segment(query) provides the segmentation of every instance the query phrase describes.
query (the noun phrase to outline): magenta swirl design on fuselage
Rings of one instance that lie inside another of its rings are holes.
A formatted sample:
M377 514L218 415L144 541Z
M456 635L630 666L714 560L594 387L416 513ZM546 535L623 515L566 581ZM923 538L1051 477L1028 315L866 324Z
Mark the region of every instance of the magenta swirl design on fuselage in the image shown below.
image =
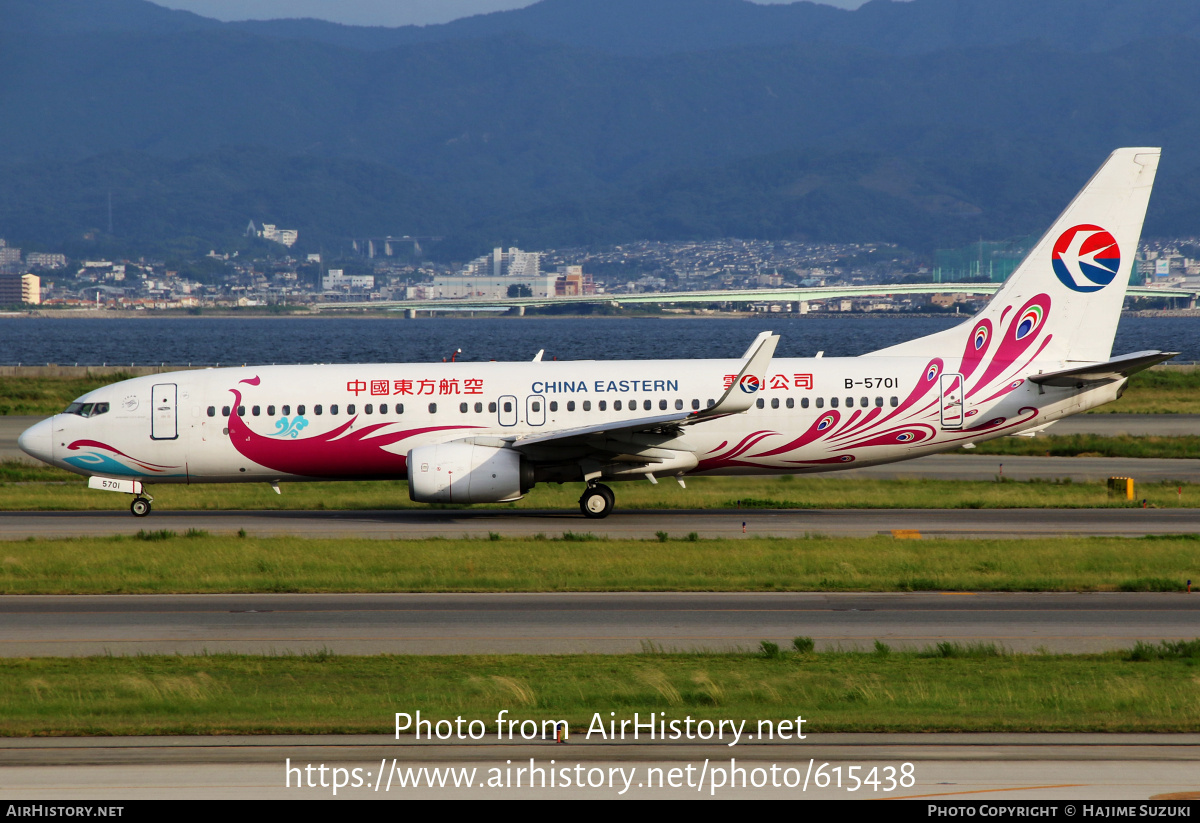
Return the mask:
M1009 367L1038 339L1040 331L1044 328L1050 312L1052 298L1043 293L1035 296L1028 301L1016 312L1006 328L1002 338L984 372L967 393L968 399L984 388L995 378L999 376Z
M760 458L772 456L801 448L827 435L836 427L841 413L835 410L830 410L817 419L801 436L787 443L767 451L755 454L754 458Z
M873 433L866 438L839 447L834 451L841 451L876 446L890 446L915 444L930 440L936 436L937 432L936 428L930 425L918 423L908 423L884 432Z
M881 425L905 412L929 393L930 389L936 387L938 378L944 369L944 362L942 358L933 358L926 365L923 376L905 399L897 407L877 421L875 425ZM867 415L854 427L849 426L830 438L831 441L840 441L854 435L861 434L864 427L871 422L873 416ZM931 403L937 403L935 398Z
M351 431L358 418L354 417L331 431L310 437L293 440L273 438L253 432L235 412L242 399L239 390L230 389L236 398L228 420L229 437L234 448L245 457L259 465L284 473L297 476L338 478L353 477L401 477L406 473L407 455L386 451L385 447L425 433L461 429L475 429L477 426L431 426L412 429L395 430L393 422L373 424Z
M991 320L984 319L977 323L969 338L963 354L959 370L963 377L964 381L974 372L976 368L984 359L990 347L993 335Z
M702 471L735 466L756 466L757 464L749 463L736 459L764 439L771 436L779 436L778 432L766 430L760 430L743 437L736 445L723 453L701 459L695 471ZM710 454L720 450L720 446L708 453Z

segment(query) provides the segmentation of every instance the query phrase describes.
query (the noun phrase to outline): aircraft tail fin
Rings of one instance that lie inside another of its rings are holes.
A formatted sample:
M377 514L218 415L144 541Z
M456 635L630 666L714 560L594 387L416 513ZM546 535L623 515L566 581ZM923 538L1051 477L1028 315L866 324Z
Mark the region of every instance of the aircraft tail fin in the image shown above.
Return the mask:
M968 322L939 333L872 353L878 355L944 357L950 370L950 359L963 355L961 371L984 361L1046 360L1068 362L1101 362L1109 359L1160 155L1160 148L1122 148L1113 152L1037 243L984 309Z

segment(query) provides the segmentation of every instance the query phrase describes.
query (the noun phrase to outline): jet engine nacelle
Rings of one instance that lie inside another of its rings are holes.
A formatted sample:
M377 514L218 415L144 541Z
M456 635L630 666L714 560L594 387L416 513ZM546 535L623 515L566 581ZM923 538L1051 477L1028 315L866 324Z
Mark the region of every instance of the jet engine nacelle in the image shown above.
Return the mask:
M532 485L532 472L522 465L521 455L514 450L459 442L414 447L407 455L407 473L410 497L413 501L427 503L480 503L501 502L519 499Z

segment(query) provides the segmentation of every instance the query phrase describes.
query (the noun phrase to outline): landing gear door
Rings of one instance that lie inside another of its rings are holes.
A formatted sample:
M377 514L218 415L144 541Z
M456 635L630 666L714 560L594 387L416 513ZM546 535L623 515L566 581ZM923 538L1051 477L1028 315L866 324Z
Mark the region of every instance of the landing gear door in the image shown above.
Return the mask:
M178 438L177 404L177 384L157 384L152 387L152 425L151 438L157 440L174 440Z
M515 396L501 396L498 400L498 421L501 426L512 426L516 425L518 416L517 403Z
M946 429L962 429L964 421L964 395L963 386L964 382L961 374L948 373L941 375L940 381L941 411L941 428Z

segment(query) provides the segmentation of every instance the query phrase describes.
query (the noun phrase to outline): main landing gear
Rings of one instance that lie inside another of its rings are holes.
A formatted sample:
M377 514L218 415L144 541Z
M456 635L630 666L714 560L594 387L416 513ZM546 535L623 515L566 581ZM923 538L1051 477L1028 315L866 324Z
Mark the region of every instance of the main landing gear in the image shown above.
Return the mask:
M138 496L132 502L130 506L131 513L137 517L145 517L151 512L151 500L145 497Z
M581 512L587 517L593 519L601 519L606 517L613 511L615 504L615 496L612 490L607 486L598 483L589 486L584 492L579 501Z

